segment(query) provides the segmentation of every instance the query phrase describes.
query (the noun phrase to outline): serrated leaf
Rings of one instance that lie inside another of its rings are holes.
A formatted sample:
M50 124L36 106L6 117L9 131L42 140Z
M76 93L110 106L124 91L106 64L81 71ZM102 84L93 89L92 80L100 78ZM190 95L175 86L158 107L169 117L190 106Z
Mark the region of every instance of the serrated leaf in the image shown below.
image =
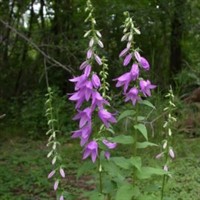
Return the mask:
M130 163L140 171L141 169L142 164L141 159L141 158L137 156L138 157L131 157L130 159Z
M124 135L121 135L114 137L111 139L110 140L110 141L115 142L121 144L133 144L134 142L134 138L132 136Z
M157 144L145 141L146 142L137 142L136 147L141 149L151 146L159 146Z
M144 101L139 101L140 104L143 104L154 109L156 109L154 105L150 102L147 100L142 100Z
M134 110L124 110L126 111L122 112L118 118L118 122L119 121L129 116L134 116L135 112Z
M136 197L137 198L140 194L139 188L130 184L125 184L121 186L117 191L116 197L115 200L130 200L134 197Z
M145 125L143 124L136 124L138 125L134 125L134 127L135 129L141 131L139 132L143 135L146 140L148 140L147 130Z
M114 157L110 159L118 166L124 169L129 169L131 167L131 163L130 163L129 159L127 159L123 157Z

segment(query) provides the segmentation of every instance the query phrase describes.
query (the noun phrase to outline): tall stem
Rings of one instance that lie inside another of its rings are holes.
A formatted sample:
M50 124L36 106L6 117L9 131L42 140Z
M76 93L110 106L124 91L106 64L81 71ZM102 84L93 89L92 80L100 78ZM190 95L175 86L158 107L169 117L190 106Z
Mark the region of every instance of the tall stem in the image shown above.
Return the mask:
M134 137L133 152L133 156L134 158L137 154L137 146L138 134L137 129L134 128ZM136 103L136 107L134 108L136 108L135 119L134 123L136 124L138 120L138 106ZM136 178L135 174L135 170L133 167L133 178L132 176L133 180L133 185L134 187L134 183Z
M99 190L102 195L103 190L102 181L102 169L101 162L101 158L99 158L98 161L98 165L99 179Z
M166 175L163 175L162 187L161 194L161 200L163 200L164 195L165 181Z

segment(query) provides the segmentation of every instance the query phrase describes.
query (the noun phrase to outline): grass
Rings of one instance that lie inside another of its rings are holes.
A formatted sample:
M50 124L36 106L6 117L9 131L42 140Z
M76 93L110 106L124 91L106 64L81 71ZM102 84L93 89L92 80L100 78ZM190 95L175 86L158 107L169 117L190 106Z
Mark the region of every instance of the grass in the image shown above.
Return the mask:
M0 149L0 194L0 200L51 200L55 199L55 194L53 190L53 182L47 179L47 175L51 170L51 166L50 162L46 157L48 151L45 140L31 140L24 136L14 137L10 136L6 138L1 138ZM178 135L175 140L176 159L171 164L170 170L173 172L173 177L169 179L169 183L166 190L166 199L175 200L198 200L200 195L200 159L199 155L200 149L200 138L187 139ZM83 190L90 190L93 188L88 185L92 178L88 176L79 180L76 179L76 172L80 165L82 165L80 150L81 151L78 143L67 143L66 137L62 137L63 148L62 152L63 156L63 161L67 167L66 172L67 176L64 182L64 189L75 194L79 193L83 193ZM161 181L155 177L150 184L146 183L145 192L155 190L155 196L159 196L158 189ZM153 164L157 163L161 165L160 161L153 159L151 149L148 154L146 152L145 161ZM78 199L77 196L71 199Z

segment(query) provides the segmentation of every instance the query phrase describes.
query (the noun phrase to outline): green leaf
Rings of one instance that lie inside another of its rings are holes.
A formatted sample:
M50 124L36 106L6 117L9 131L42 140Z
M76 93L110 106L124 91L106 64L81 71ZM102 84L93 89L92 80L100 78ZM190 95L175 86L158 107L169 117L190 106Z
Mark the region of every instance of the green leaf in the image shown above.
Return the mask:
M129 169L131 167L131 163L130 163L129 159L127 159L123 157L114 157L110 159L118 166L124 169Z
M121 144L133 144L134 142L134 138L131 136L124 135L120 135L115 137L111 139L110 140L110 141L115 142Z
M118 118L118 122L119 121L129 116L134 116L135 112L134 110L124 110L126 111L122 112Z
M136 124L138 125L134 125L134 128L140 131L147 141L148 139L147 130L145 125L143 124Z
M166 175L169 173L163 170L164 169L149 167L142 167L141 170L136 172L136 176L140 179L147 179L151 177L153 175Z
M125 184L121 186L117 191L115 200L130 200L134 197L136 197L137 198L140 194L139 188L130 184Z
M147 100L142 100L144 101L139 101L140 104L143 104L154 109L156 109L156 108L152 103Z
M140 121L144 121L146 118L147 117L141 116L137 116L137 120Z
M138 156L136 157L131 157L130 159L130 163L140 171L141 169L142 164L141 159L142 158Z
M120 169L119 166L118 166L113 162L109 162L105 161L107 162L102 162L103 171L104 169L109 175L110 176L112 177L112 180L118 180L115 182L119 183L122 183L123 182L125 178L122 174Z
M146 142L137 142L137 146L136 144L137 148L138 148L142 149L150 146L158 146L158 145L150 142L144 141Z

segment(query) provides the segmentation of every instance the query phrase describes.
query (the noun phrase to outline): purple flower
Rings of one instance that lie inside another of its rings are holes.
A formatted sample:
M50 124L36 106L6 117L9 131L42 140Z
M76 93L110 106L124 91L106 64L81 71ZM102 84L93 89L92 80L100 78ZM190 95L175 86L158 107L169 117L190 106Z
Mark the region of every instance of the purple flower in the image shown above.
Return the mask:
M96 141L91 141L91 142L87 144L84 150L83 157L83 159L85 159L90 156L91 156L93 164L95 162L98 154L98 145Z
M91 58L93 53L91 49L90 48L87 52L87 59L90 59Z
M151 94L150 90L156 88L156 86L151 84L152 83L148 80L146 81L144 80L140 80L140 85L141 91L145 97L147 96L151 96Z
M137 64L133 64L131 70L131 74L132 80L137 80L139 76L139 68Z
M129 72L126 73L115 79L113 79L118 81L116 85L116 87L120 87L124 85L124 92L126 92L126 90L127 90L130 83L132 79L132 74Z
M111 113L106 110L102 108L103 109L99 109L98 114L98 115L106 127L108 128L110 124L109 123L109 122L114 123L118 122L116 120Z
M81 92L84 93L85 100L88 101L89 101L90 98L93 92L93 86L91 81L86 81L85 85L84 85L82 89L81 87Z
M80 65L79 69L81 70L85 68L88 64L88 63L89 62L85 61Z
M119 55L119 57L121 57L125 56L128 52L130 48L126 48L122 51L121 52Z
M91 121L92 109L89 107L85 108L83 111L79 111L79 113L72 119L77 120L79 120L80 118L79 127L81 128L87 123Z
M91 65L88 64L85 68L84 73L85 76L88 77L89 77L89 76L91 72Z
M114 149L117 145L118 144L114 142L110 142L107 140L105 138L102 142L110 149Z
M98 64L101 65L102 65L102 62L99 56L95 54L94 55L95 59Z
M148 62L144 57L140 56L139 52L135 51L134 55L136 59L142 68L146 70L149 70L150 66Z
M91 80L93 85L96 89L100 87L101 85L101 83L99 78L95 73L94 75L93 73L92 78Z
M54 175L56 171L54 170L49 173L48 178L49 179L54 176Z
M74 131L73 132L72 138L80 138L81 140L80 145L82 146L86 144L87 143L92 131L91 123L89 123L82 128L82 129Z
M72 101L77 101L76 105L76 109L81 107L81 106L85 99L85 96L84 91L80 91L80 90L76 92L71 94L71 97L68 99Z
M132 58L132 53L129 53L125 58L123 64L125 66L127 66L130 62Z
M60 180L56 180L54 184L54 190L56 191L58 187L59 181Z
M109 105L109 102L104 99L100 94L99 92L95 91L94 91L92 95L92 109L95 109L96 105L97 106L100 108L104 107L103 106L103 104Z
M108 161L110 158L110 152L106 151L104 154L104 155Z
M135 105L137 101L141 100L141 99L138 95L138 89L134 87L133 88L132 87L126 95L125 103L126 102L130 100L131 100L133 105Z

